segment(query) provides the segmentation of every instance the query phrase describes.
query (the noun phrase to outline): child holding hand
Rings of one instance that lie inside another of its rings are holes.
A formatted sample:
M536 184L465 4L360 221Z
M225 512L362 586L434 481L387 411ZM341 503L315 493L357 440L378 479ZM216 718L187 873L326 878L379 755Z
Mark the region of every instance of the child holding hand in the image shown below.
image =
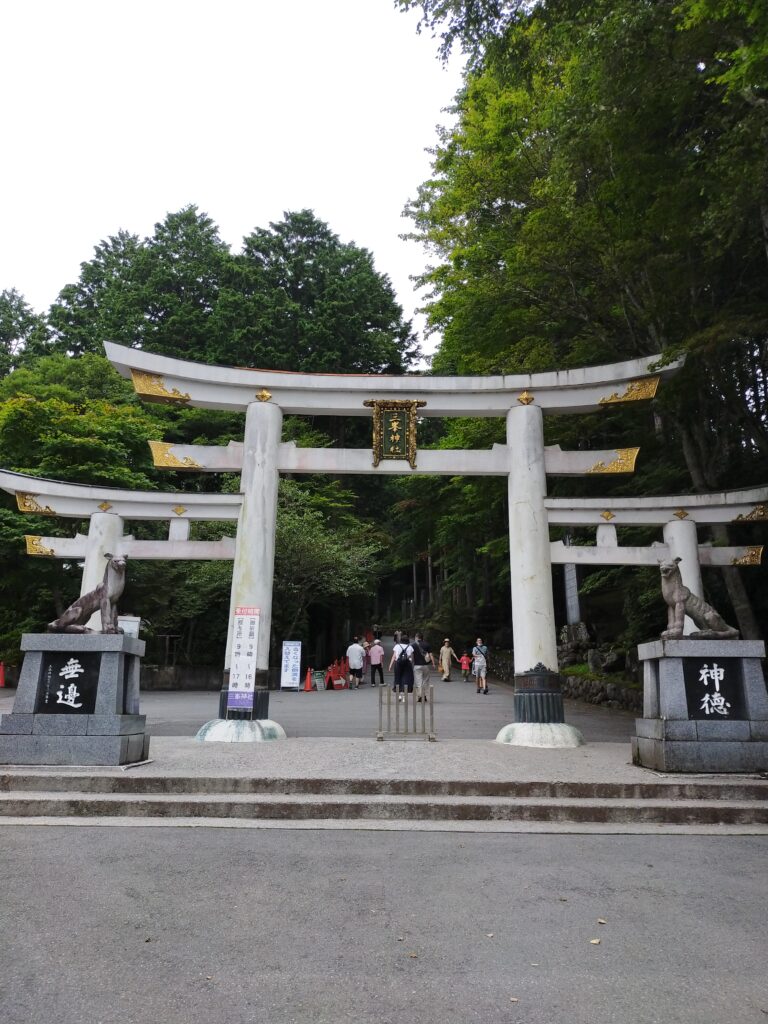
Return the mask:
M462 681L466 682L469 680L471 668L472 660L467 650L465 649L460 659L460 665L462 673Z

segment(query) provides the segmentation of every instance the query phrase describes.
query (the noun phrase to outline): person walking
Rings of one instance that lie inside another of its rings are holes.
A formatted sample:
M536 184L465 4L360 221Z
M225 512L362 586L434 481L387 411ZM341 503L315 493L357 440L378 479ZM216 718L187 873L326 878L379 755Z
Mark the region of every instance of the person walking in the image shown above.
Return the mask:
M378 685L376 681L378 675L380 683L384 687L383 663L384 655L384 650L380 638L375 638L370 646L368 651L370 663L371 685L374 686Z
M462 673L462 681L465 682L469 681L472 664L472 659L467 649L465 649L460 659L460 665Z
M488 649L483 643L482 638L478 637L472 651L473 663L473 673L476 681L477 693L489 694L487 683Z
M435 667L434 657L428 644L424 642L422 632L416 632L412 646L414 651L413 660L415 684L418 702L427 701L428 699L426 688L429 681L430 667Z
M360 684L365 656L365 650L359 642L359 638L355 635L351 644L347 649L346 654L348 662L350 678L350 688L358 689Z
M438 659L439 666L442 673L442 677L443 681L450 681L450 673L452 664L451 659L459 665L459 660L453 649L449 638L445 638L439 652Z
M409 694L413 692L414 683L413 660L414 651L407 634L402 632L398 643L394 646L389 668L394 670L393 690L397 693L399 702L405 702L404 691L406 687Z

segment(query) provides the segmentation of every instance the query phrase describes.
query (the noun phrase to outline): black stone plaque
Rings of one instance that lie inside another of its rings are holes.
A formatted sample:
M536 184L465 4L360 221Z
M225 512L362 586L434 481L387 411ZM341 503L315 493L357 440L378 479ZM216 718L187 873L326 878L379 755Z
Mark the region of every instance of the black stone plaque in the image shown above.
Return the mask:
M747 718L744 700L741 660L737 658L688 658L683 658L683 668L689 719L714 721L721 720L743 720Z
M94 714L101 658L101 653L45 652L42 657L42 669L35 710L39 714Z

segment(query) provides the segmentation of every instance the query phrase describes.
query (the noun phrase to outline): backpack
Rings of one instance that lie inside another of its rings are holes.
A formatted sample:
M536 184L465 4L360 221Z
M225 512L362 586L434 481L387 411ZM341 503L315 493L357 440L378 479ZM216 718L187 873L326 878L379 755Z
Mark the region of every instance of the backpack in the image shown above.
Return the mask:
M401 650L398 655L397 663L401 666L409 662L410 660L408 656L408 645L401 645Z

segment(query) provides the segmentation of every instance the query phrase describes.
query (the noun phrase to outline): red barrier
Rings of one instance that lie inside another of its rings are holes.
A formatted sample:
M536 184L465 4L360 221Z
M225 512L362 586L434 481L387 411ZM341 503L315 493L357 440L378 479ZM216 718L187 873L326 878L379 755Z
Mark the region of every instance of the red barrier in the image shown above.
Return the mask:
M4 663L0 661L0 688L5 687L5 672Z

